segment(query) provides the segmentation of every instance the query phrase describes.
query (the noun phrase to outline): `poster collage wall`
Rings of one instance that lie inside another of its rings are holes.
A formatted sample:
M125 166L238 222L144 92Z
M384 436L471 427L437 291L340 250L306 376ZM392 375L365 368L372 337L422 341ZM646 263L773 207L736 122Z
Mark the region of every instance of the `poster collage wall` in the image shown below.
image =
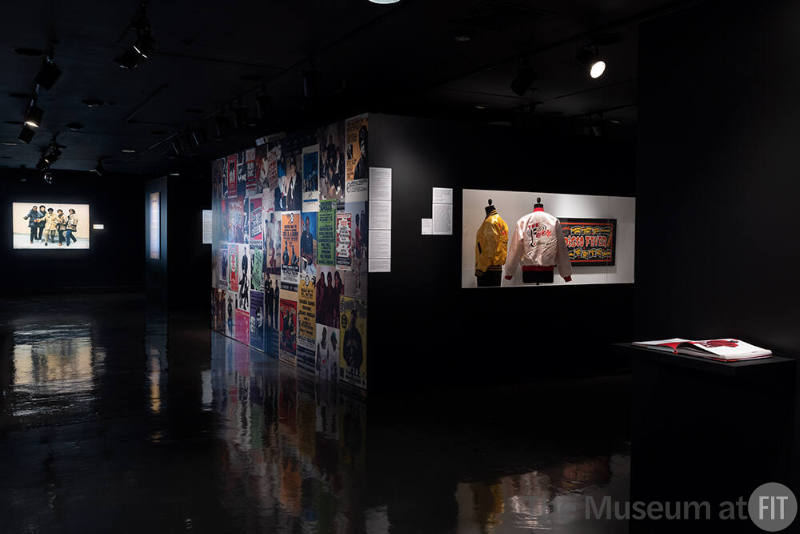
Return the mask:
M367 382L368 165L367 161L368 117L364 115L329 125L309 134L279 135L263 138L259 146L212 161L212 321L214 329L326 380L337 380L365 389Z

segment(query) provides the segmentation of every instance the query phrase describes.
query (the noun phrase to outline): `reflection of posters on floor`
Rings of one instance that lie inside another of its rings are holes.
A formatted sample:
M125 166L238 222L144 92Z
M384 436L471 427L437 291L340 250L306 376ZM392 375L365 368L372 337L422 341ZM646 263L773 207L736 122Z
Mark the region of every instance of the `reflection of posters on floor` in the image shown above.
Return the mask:
M237 154L232 154L227 157L227 197L231 199L237 198L238 194L237 189Z
M341 381L366 389L367 385L367 309L364 301L343 296L341 300L340 329L342 338L340 346L339 377Z
M315 298L315 286L316 278L312 276L301 275L299 280L298 303L298 323L297 346L297 366L312 373L316 372L315 371L316 315Z
M304 147L302 151L303 165L303 201L302 212L315 212L319 210L319 145Z
M245 311L237 309L235 317L235 339L245 344L249 344L249 313Z
M265 283L265 290L264 294L266 314L265 316L266 330L266 352L271 355L275 356L279 356L279 334L280 330L279 326L280 294L280 275L276 274L268 274Z
M320 379L336 381L338 377L339 345L339 329L321 324L317 324L316 341L316 371Z
M249 242L258 241L262 241L263 224L262 217L262 198L259 196L249 198Z
M300 259L299 255L300 239L300 212L294 211L282 213L281 231L282 235L281 237L283 250L281 256L281 274L282 288L296 293L297 289Z
M320 204L318 215L318 226L317 239L318 243L317 252L317 263L320 265L335 265L335 230L338 201L334 200L322 200Z
M345 212L337 212L336 217L336 267L344 269L349 269L352 264L353 249L352 230L352 214Z
M263 351L265 347L264 344L265 316L264 293L257 291L250 291L250 328L249 337L251 346Z
M317 242L316 238L317 232L317 212L302 212L301 219L302 226L300 240L300 253L301 257L300 266L300 274L316 275L316 260Z
M258 188L256 161L256 148L252 148L245 151L246 166L246 190L247 196L252 196L261 193L261 189Z
M345 198L347 202L367 201L368 177L367 145L368 141L368 117L365 115L346 120L346 194Z
M289 301L280 298L280 305L279 323L280 329L280 359L292 364L296 364L297 340L297 302Z
M319 186L321 199L329 199L344 200L345 184L344 123L339 122L320 129L317 136L319 140Z
M264 279L263 276L263 252L260 241L256 242L252 242L250 246L250 267L252 271L250 278L250 290L262 291Z

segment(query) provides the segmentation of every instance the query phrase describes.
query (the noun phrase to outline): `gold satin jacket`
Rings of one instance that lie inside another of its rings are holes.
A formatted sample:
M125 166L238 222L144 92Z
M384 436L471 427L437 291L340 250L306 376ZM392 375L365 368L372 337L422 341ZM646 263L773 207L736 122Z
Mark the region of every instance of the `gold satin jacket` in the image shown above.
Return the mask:
M488 270L501 270L506 261L508 242L508 227L504 220L499 216L496 210L492 210L486 218L478 230L476 238L475 255L475 272L476 276L481 276Z

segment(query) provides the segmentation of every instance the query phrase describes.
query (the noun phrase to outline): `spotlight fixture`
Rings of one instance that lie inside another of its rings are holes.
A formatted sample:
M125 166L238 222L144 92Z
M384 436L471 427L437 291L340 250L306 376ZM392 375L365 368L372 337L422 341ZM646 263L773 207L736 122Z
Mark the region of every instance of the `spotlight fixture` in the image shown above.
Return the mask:
M147 4L147 0L143 0L137 13L132 22L129 24L128 29L134 29L136 33L136 38L129 48L116 57L115 61L121 68L128 69L135 69L142 63L150 58L155 47L155 42L151 32L149 19L146 12Z
M45 89L50 90L59 78L61 75L61 70L55 63L51 55L43 59L43 61L39 71L34 81L37 84Z
M42 177L44 182L49 185L52 185L53 181L53 177L52 173L49 169L44 171Z
M102 158L98 158L97 163L95 168L90 170L89 172L92 173L96 174L98 176L102 176L105 172L105 170L102 163Z
M519 62L516 76L510 86L513 92L519 96L524 96L531 87L536 78L536 73L530 65L529 58L526 56L521 56Z
M35 130L26 125L23 125L22 129L18 137L19 140L27 144L31 142L35 134Z
M36 105L36 101L32 100L27 110L23 121L25 125L31 128L38 128L41 124L44 112L41 108Z
M576 59L582 64L588 68L589 75L593 80L603 76L606 69L606 63L602 58L599 52L597 45L593 43L586 43L578 52Z

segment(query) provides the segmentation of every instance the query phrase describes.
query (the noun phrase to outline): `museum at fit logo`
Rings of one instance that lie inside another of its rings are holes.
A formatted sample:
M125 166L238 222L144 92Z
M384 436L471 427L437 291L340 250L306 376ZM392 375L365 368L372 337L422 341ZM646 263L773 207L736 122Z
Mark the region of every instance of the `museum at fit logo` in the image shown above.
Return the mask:
M637 521L648 520L700 521L707 520L728 520L733 521L750 520L763 531L772 532L783 531L793 523L797 514L797 500L793 492L783 484L773 482L764 484L755 489L747 501L742 496L736 501L724 501L715 505L707 501L664 502L656 501L616 501L607 496L598 500L591 496L586 498L585 514L588 520L597 519Z

